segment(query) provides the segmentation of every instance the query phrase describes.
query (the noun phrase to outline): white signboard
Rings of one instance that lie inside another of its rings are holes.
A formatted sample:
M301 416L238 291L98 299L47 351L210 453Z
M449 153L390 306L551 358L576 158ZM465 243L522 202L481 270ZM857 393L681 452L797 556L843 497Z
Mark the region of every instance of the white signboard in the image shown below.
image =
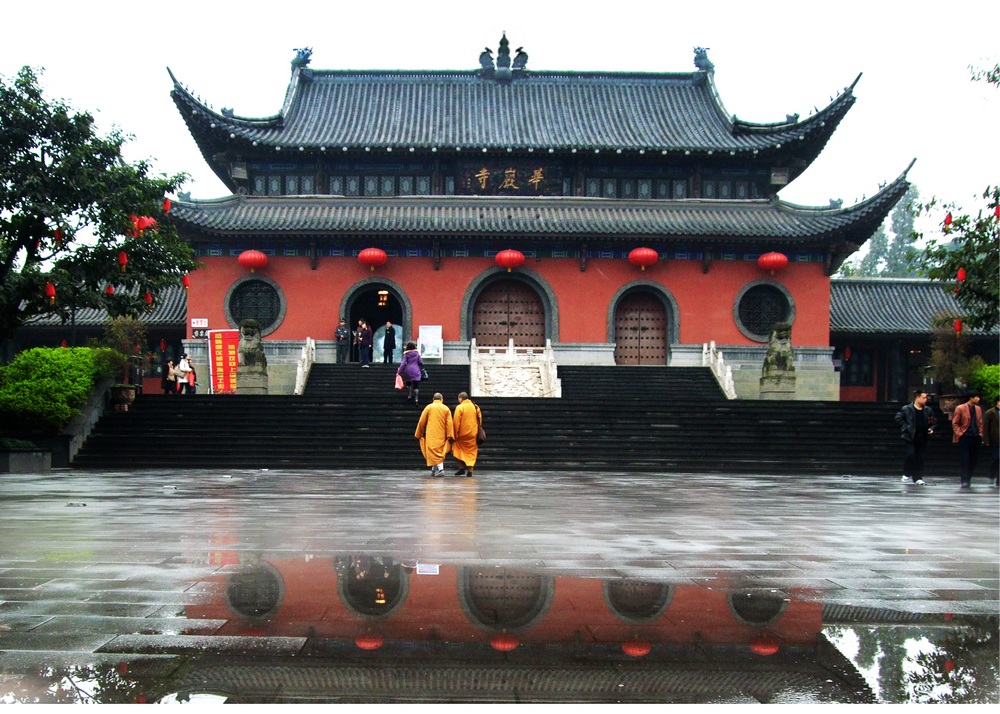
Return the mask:
M432 325L430 326L424 325L419 326L418 351L422 358L427 359L441 359L443 352L442 327Z

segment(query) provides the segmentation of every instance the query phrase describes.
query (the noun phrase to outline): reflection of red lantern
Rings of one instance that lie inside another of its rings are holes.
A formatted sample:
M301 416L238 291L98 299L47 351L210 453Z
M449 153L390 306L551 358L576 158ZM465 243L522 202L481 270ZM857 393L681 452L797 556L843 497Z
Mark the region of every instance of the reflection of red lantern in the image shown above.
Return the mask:
M520 643L519 639L515 636L505 632L493 636L490 641L491 646L496 650L502 652L508 652L517 648Z
M788 264L788 257L782 253L774 252L769 252L760 256L757 261L758 265L761 269L769 271L773 275L777 271L783 270Z
M355 643L358 648L367 651L372 651L381 647L384 643L384 639L379 633L368 632L358 636L355 640Z
M753 653L762 656L770 656L776 654L779 650L779 644L773 639L762 636L751 641L750 648Z
M115 291L113 286L112 285L108 285L105 290L106 295L111 296L113 295Z
M622 643L622 651L627 655L633 657L641 657L649 654L651 650L651 646L649 642L635 640Z
M267 256L262 252L258 250L248 250L243 252L238 256L238 261L241 266L248 269L252 272L259 268L263 268L267 263Z
M149 305L152 305L153 301L153 297L151 293L152 292L146 291L143 297L144 301Z
M125 251L121 251L118 255L118 262L121 267L121 272L126 272L126 268L128 261L127 253Z
M374 247L364 249L358 253L358 259L361 264L369 267L372 272L375 268L384 265L387 261L388 257L385 251Z
M631 264L639 266L642 271L648 266L655 265L658 259L658 253L653 249L646 247L640 247L632 250L629 254L628 259Z
M53 283L47 282L45 286L45 294L49 299L50 305L54 305L56 296L56 289Z
M181 283L185 290L187 291L190 286L190 278L188 275L184 275L181 279Z
M506 249L496 254L495 261L498 265L507 269L507 272L511 272L512 269L518 267L524 263L525 259L524 255L519 251L511 249Z
M962 330L963 324L961 319L955 319L953 325L956 334L960 335Z

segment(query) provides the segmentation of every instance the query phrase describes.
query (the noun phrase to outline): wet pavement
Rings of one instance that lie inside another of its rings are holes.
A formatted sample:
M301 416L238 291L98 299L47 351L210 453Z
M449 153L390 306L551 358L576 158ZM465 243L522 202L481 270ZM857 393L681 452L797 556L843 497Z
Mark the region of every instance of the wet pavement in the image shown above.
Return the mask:
M943 701L996 702L1000 559L999 491L982 480L967 491L945 481L919 487L885 479L663 474L491 473L485 469L473 479L391 471L237 471L4 474L0 482L0 702L27 701L507 701L864 702Z

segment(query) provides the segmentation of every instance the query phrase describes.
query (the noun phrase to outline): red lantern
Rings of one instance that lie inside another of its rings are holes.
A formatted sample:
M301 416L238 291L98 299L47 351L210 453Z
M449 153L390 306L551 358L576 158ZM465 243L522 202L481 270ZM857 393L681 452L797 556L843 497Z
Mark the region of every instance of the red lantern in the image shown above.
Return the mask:
M49 298L50 306L54 305L56 296L56 289L53 283L47 282L45 286L45 295Z
M845 347L845 348L843 352L844 358L845 361L849 361L851 357L852 353L852 350L850 346Z
M181 279L181 283L185 290L186 292L190 286L190 278L188 275L184 275Z
M769 271L773 275L778 271L783 270L788 264L788 257L782 253L774 252L769 252L760 256L757 261L758 265L761 269Z
M957 280L960 282L965 282L967 275L966 270L962 267L960 267L957 272Z
M994 209L994 214L995 220L996 220L1000 221L1000 204L998 204Z
M267 263L267 257L263 252L256 250L248 250L241 253L238 258L239 265L249 269L253 273L258 268L263 268Z
M490 641L491 646L496 650L502 652L508 652L517 648L520 643L519 639L515 636L505 632L493 636Z
M776 654L779 650L779 645L774 639L764 636L760 636L751 641L750 648L753 653L762 656L770 656Z
M372 272L376 267L384 265L387 261L388 257L384 250L377 248L366 248L359 252L358 259L361 264L369 267Z
M642 271L648 266L655 265L658 259L658 253L653 249L646 247L641 247L632 250L629 254L628 259L631 264L639 266Z
M113 295L115 291L113 286L109 284L106 288L105 292L108 296L112 296Z
M125 251L121 251L118 255L118 262L121 267L121 272L126 272L126 268L128 261L127 253Z
M649 642L635 640L622 643L622 651L627 655L633 657L641 657L649 654L651 650L651 646Z
M358 636L355 640L355 643L358 648L367 651L372 651L381 647L384 643L384 639L379 633L368 632Z
M945 673L951 673L954 669L954 662L950 659L946 659L944 663L944 669Z
M57 227L54 233L54 237L57 247L61 247L64 237L64 232L61 227Z
M153 297L151 293L152 292L146 291L143 297L144 301L149 305L152 305L153 301Z
M525 260L524 254L519 251L511 249L507 249L497 253L495 260L498 265L507 269L507 272L511 272L512 269L521 266Z
M944 222L944 229L945 233L951 232L950 231L953 220L952 213L948 212L945 217Z
M955 331L957 335L961 334L963 326L962 319L954 319L953 326Z
M165 339L161 338L159 345L160 349L161 352L165 352L167 344Z
M62 340L61 343L61 347L63 348L67 348L68 346L68 344L66 340Z
M171 202L169 198L165 198L162 205L162 210L163 208L164 213L168 213L171 209Z

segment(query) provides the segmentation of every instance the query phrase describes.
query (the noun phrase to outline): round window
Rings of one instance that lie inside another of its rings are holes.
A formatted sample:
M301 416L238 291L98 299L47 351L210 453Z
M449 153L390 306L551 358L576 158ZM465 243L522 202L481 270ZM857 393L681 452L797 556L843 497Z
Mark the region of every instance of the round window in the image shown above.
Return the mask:
M251 319L258 321L262 334L267 334L277 328L283 316L284 310L282 295L273 282L261 279L249 278L234 285L229 292L226 305L227 317L232 325L237 326L244 320Z
M748 286L741 294L738 299L736 312L737 326L748 338L761 342L768 341L772 327L777 322L792 322L794 318L794 311L789 293L773 284L765 283Z

